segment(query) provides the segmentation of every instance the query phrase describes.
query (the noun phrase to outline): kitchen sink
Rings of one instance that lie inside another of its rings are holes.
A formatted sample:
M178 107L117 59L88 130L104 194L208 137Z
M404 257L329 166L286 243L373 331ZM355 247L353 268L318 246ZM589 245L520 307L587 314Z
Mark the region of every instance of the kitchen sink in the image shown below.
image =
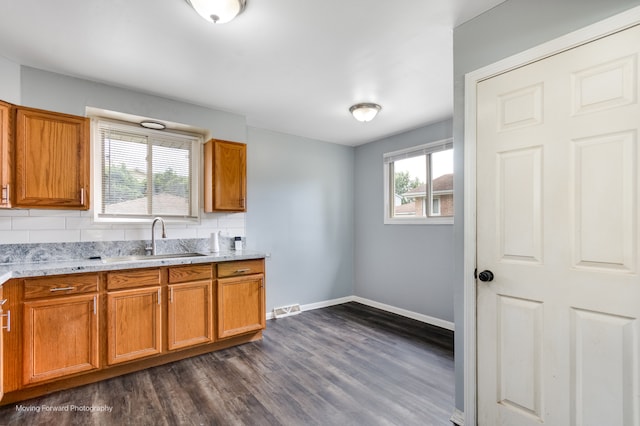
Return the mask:
M176 258L195 257L206 256L205 254L192 252L192 253L161 254L153 255L130 255L126 256L106 257L101 257L101 261L104 263L122 262L131 261L154 260L159 259L169 259Z

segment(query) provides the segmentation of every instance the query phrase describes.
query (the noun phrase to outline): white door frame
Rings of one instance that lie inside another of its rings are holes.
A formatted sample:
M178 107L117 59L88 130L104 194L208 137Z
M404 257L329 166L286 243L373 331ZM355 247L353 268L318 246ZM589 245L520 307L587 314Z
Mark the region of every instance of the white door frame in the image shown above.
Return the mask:
M465 75L464 176L464 353L464 424L470 426L477 425L477 399L476 362L477 358L476 335L476 281L474 277L474 271L476 267L476 177L476 86L480 81L572 48L640 23L640 6L594 24L469 73Z

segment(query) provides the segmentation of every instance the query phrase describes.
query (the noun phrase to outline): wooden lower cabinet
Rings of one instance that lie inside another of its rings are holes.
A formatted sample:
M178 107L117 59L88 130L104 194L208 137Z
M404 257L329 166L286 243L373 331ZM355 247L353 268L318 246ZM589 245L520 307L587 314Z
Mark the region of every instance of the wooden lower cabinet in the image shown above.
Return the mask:
M24 363L23 368L25 384L32 384L99 368L99 336L97 307L99 302L97 293L77 296L71 296L24 302Z
M0 301L7 297L7 304L0 304L0 406L6 404L132 372L260 339L266 324L264 278L264 259L231 262L159 267L12 279L0 286ZM10 310L19 315L10 322L8 315Z
M264 286L264 273L231 278L222 278L218 280L217 302L218 338L227 338L258 330L264 329L266 325Z
M200 344L213 342L213 334L212 280L200 281L168 285L169 294L168 313L168 350L174 350Z
M108 347L107 356L107 363L111 365L134 360L161 353L162 347L161 287L157 286L138 289L111 292L107 293L107 343Z

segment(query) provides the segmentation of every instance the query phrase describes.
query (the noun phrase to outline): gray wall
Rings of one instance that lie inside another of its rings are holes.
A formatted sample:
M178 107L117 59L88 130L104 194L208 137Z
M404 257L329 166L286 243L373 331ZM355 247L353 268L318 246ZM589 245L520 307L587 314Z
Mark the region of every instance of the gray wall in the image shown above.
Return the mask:
M297 303L304 305L353 295L353 224L354 220L353 189L354 174L353 170L354 152L353 148L250 127L248 133L248 203L247 226L248 244L271 254L267 262L268 285L267 308Z
M389 152L451 137L452 121L448 120L357 147L355 157L355 248L355 295L421 314L453 322L453 225L384 225L383 220L383 153Z
M1 99L9 103L20 104L20 67L19 65L0 56L0 94L2 95Z
M36 108L82 116L86 115L87 106L174 122L211 130L212 137L242 142L246 140L246 121L244 116L211 109L187 103L146 94L133 90L125 89L23 66L21 70L21 105Z
M463 353L464 348L463 341L464 310L463 301L463 281L464 227L463 190L464 174L462 173L464 149L464 76L467 73L606 18L640 4L638 0L509 0L482 15L454 29L454 121L453 126L455 158L455 201L456 209L454 230L455 286L456 361L456 408L463 410L464 406L463 379L464 364Z

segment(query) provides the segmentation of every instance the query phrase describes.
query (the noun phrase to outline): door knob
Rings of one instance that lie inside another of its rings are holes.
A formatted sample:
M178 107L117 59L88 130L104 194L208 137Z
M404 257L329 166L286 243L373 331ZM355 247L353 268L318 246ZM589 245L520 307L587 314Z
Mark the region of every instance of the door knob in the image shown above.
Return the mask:
M478 276L479 280L483 282L489 282L493 280L494 279L494 275L491 271L487 270L483 270L485 271L480 272Z

